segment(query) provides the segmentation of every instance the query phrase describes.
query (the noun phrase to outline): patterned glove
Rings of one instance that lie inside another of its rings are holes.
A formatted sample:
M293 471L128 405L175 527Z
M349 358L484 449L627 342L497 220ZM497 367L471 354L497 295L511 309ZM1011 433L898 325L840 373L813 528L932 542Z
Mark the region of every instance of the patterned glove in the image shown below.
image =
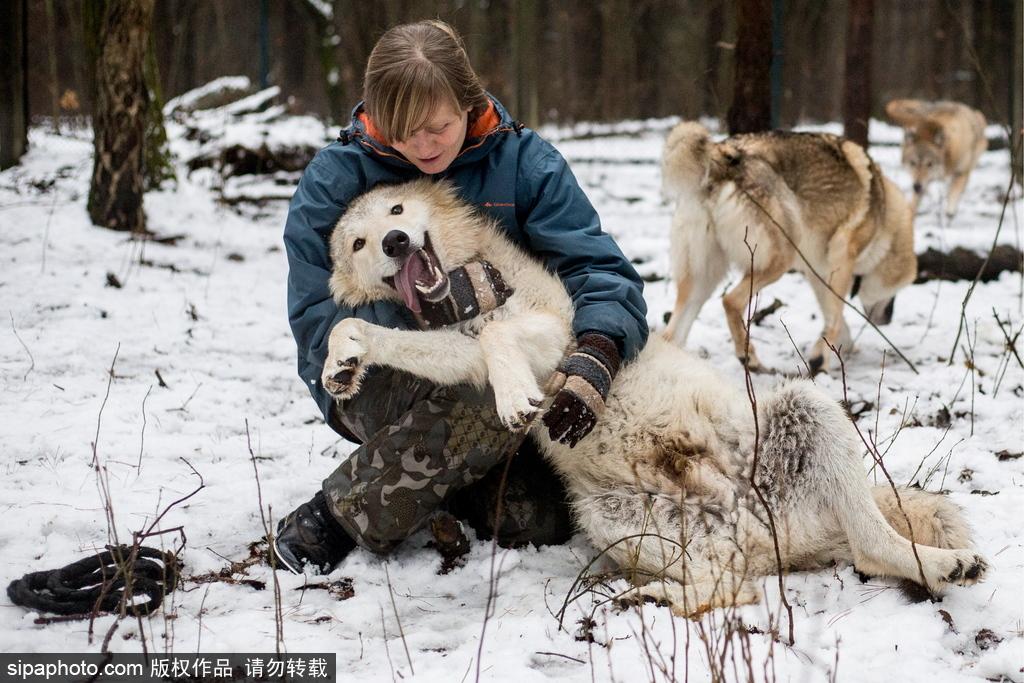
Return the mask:
M446 273L450 286L448 296L434 303L420 298L421 310L416 316L422 329L435 329L473 318L491 311L504 304L515 290L507 285L499 271L487 261L474 261Z
M578 338L578 347L559 367L558 372L565 376L565 383L542 418L551 439L573 447L592 430L604 409L611 383L619 369L620 358L615 342L603 334L592 332L586 332Z

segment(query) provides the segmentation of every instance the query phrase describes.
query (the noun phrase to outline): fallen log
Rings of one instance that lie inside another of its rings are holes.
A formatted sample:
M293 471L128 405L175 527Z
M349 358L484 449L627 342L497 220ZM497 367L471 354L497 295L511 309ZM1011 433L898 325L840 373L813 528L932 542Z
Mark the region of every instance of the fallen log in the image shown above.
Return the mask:
M256 90L248 77L242 76L222 77L169 100L165 105L163 111L164 115L169 117L178 118L200 111L224 106L253 94Z
M1024 264L1024 254L1019 250L1009 245L999 245L993 249L986 265L986 256L958 246L947 253L931 248L917 255L918 265L918 274L915 284L936 280L956 281L963 280L972 281L981 273L979 280L984 283L996 279L1004 272L1021 272Z
M204 155L194 157L186 161L186 165L190 172L200 168L214 167L223 178L253 174L272 174L279 171L302 171L320 148L312 145L293 147L268 147L265 143L251 146L237 144L222 148L210 147Z

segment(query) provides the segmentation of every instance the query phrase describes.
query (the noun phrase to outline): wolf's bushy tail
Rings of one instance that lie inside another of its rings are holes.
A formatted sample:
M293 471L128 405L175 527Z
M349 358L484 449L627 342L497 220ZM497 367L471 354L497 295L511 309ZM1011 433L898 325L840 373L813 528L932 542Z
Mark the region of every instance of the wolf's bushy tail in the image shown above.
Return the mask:
M706 172L709 155L711 151L711 143L709 131L699 122L685 121L676 125L670 132L665 142L662 157L662 191L665 197L674 199L689 190L694 190L700 185Z
M911 488L897 488L895 492L888 483L872 487L873 498L889 524L904 538L912 539L908 522L913 530L913 541L918 544L949 549L962 549L971 547L970 530L959 507L944 495Z
M897 99L889 102L885 107L886 115L896 124L904 127L916 125L927 113L927 103L920 100L910 99Z
M796 379L784 384L763 399L759 406L762 436L759 469L764 492L781 500L814 492L826 493L834 504L846 507L858 501L871 505L858 491L865 491L865 471L862 458L863 446L848 417L839 404L810 382ZM895 488L885 483L869 488L874 506L891 528L904 538L910 540L912 527L914 543L945 549L965 549L971 547L970 530L959 507L943 495L910 488ZM866 507L844 526L849 533L864 529Z

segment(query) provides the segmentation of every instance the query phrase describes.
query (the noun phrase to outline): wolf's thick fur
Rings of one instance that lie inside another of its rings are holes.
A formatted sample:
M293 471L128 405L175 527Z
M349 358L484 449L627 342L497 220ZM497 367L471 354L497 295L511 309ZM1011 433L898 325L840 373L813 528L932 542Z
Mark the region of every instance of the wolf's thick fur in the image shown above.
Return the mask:
M805 272L823 312L824 329L807 359L814 371L828 366L832 355L827 343L849 352L851 341L839 296L850 297L856 277L860 279L859 294L870 319L878 325L890 321L895 293L916 277L912 216L900 192L879 170L859 145L832 135L777 132L734 136L716 144L702 125L686 121L676 126L667 137L662 162L663 192L677 201L670 229L672 268L677 290L675 307L664 335L682 346L698 313L731 266L745 273L741 281L722 298L737 357L754 371L762 367L747 336L745 314L751 297L792 268Z
M757 577L778 572L767 515L749 481L755 450L755 425L747 395L721 379L710 365L655 337L635 360L624 365L611 386L606 409L593 431L572 448L550 440L542 426L531 433L568 485L579 526L639 585L627 597L649 596L670 601L679 614L697 614L709 608L758 601ZM377 364L399 368L441 384L492 383L500 413L509 425L528 423L535 399L571 344L572 302L558 280L511 242L487 219L467 208L448 186L423 180L404 185L379 187L355 200L330 238L335 272L331 285L337 300L351 304L400 297L381 280L395 274L402 264L384 254L381 240L394 229L405 232L415 248L429 240L445 269L476 259L487 259L516 291L503 307L445 330L413 331L387 329L356 319L341 320L331 332L323 383L340 399L356 394L364 368ZM816 569L836 560L853 561L861 571L924 582L933 591L976 582L987 568L983 559L965 548L970 542L958 509L942 496L901 489L902 506L912 522L916 548L901 534L907 525L891 488L867 486L858 437L842 409L808 381L795 381L757 399L759 434L756 480L777 525L782 562L788 569Z
M928 184L934 180L942 180L948 184L945 212L950 219L954 216L971 172L987 148L987 139L985 133L986 119L980 112L961 103L952 101L931 102L909 99L897 99L886 104L886 113L893 122L904 128L904 138L902 146L902 162L912 175L913 183L912 209L915 213Z

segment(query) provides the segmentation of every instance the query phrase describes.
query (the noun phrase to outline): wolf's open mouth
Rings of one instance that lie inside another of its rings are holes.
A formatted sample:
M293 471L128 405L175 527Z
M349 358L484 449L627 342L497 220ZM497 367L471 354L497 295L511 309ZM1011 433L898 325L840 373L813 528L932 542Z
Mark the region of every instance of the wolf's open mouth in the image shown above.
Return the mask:
M384 278L385 282L397 290L408 308L418 314L421 310L420 299L432 302L440 301L449 294L449 280L432 248L429 235L425 235L424 247L411 253L394 276Z

